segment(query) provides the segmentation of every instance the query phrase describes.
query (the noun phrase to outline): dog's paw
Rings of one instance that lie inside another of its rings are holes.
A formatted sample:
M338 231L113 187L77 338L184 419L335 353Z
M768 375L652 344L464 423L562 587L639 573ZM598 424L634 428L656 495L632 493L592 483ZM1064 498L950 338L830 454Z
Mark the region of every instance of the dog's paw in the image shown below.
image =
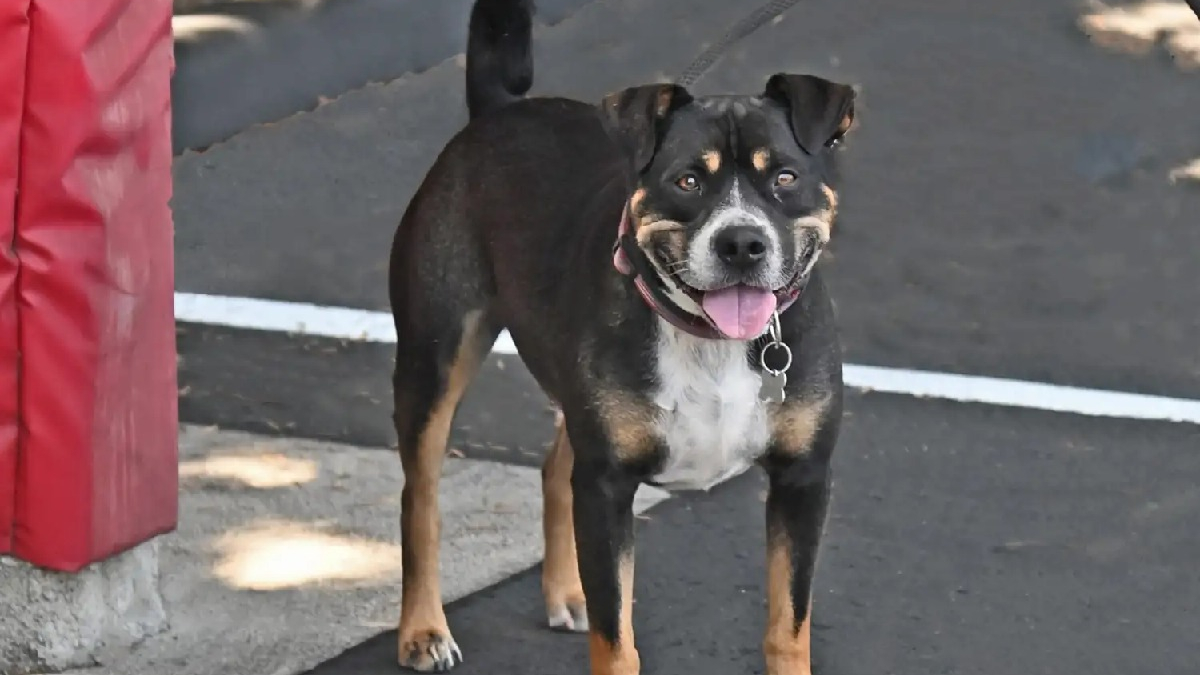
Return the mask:
M401 635L399 643L399 663L402 667L421 672L444 672L448 671L463 661L462 652L450 634L439 630L425 630L416 632L409 636Z
M585 603L582 597L571 598L558 602L547 602L547 610L549 628L556 630L574 632L587 632L589 627Z

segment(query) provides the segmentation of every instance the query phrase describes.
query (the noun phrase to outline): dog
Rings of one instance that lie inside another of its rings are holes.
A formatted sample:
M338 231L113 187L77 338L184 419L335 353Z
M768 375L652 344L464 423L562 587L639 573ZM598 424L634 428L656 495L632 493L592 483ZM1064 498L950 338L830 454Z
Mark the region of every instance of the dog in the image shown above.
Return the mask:
M399 625L399 663L417 671L448 671L464 658L448 627L440 596L438 483L451 425L459 400L501 331L507 328L525 365L558 410L556 437L543 467L545 553L542 583L549 626L588 633L592 675L634 675L641 669L632 623L635 492L642 483L680 490L706 490L758 464L770 480L766 502L768 621L762 646L769 675L809 675L811 587L830 494L832 456L842 417L841 349L832 303L817 262L831 235L839 201L832 184L836 148L854 123L854 88L804 73L772 75L758 94L699 97L673 84L643 84L612 93L595 104L562 98L527 96L533 80L531 3L527 0L476 0L469 25L466 92L470 121L442 150L412 198L397 228L390 259L389 290L397 337L394 383L394 421L405 478L402 496L403 594Z

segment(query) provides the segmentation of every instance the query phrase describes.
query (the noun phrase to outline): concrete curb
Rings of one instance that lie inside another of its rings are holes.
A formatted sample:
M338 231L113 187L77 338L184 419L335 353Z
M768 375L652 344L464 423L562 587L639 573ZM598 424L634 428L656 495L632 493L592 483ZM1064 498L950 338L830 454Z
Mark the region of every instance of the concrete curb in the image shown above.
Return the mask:
M0 612L0 675L23 675L34 672L58 672L66 669L96 665L96 652L102 649L126 649L167 629L168 623L159 581L159 544L155 539L110 559L90 566L78 574L67 574L44 570L9 557L0 557L0 606L20 610Z

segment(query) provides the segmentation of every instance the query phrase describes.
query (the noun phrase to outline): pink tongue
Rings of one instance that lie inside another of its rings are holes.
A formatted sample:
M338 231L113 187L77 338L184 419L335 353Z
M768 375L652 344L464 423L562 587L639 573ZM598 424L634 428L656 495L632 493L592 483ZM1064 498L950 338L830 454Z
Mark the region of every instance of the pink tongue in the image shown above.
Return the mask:
M755 338L764 332L777 304L775 294L768 290L755 288L742 285L738 285L721 290L705 292L702 301L702 308L720 331L728 338L745 340Z

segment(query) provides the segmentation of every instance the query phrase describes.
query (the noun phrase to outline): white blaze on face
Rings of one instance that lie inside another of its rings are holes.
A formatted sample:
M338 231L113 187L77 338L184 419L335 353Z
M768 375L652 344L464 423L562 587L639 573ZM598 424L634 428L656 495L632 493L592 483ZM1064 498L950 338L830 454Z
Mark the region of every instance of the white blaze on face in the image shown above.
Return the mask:
M764 271L764 280L777 280L782 274L782 249L778 235L765 214L747 202L740 181L736 176L727 195L690 243L688 252L689 272L686 278L691 286L704 290L714 285L725 276L714 243L714 238L725 228L735 225L747 225L759 228L769 243L766 265Z

